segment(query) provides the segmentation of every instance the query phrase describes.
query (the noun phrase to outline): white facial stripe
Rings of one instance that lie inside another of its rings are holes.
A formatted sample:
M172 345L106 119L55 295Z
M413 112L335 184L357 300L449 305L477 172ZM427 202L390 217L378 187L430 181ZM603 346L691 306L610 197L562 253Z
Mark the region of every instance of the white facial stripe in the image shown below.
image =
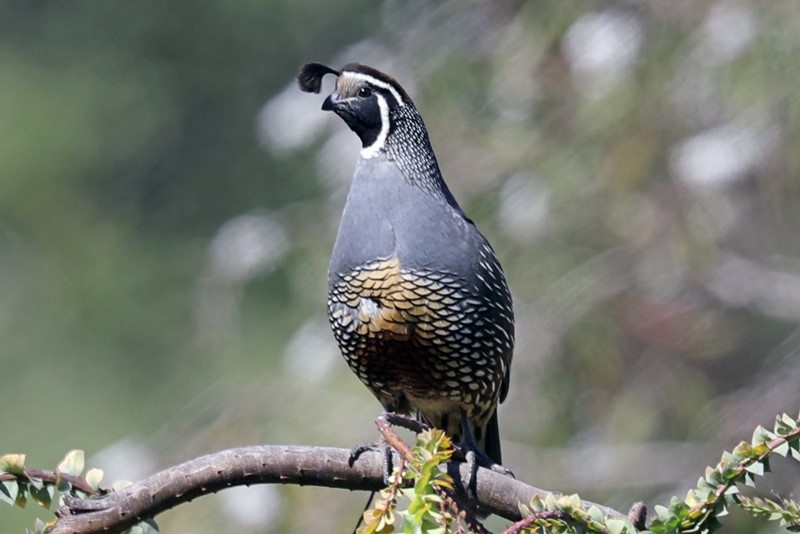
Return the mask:
M399 93L392 85L367 74L356 72L346 72L342 74L345 76L352 77L359 80L363 80L375 86L389 91L393 95L399 106L404 106L405 104Z
M381 128L375 141L370 146L362 148L361 153L361 157L365 159L369 159L373 157L383 148L388 135L390 126L389 117L389 107L385 98L379 94L375 94L379 105L381 120Z

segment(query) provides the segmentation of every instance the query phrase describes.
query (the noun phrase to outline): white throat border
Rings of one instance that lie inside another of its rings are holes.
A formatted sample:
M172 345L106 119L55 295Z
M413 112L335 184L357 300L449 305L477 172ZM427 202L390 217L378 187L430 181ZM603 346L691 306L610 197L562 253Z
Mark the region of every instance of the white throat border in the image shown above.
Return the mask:
M389 106L387 101L381 94L375 93L379 105L381 121L381 128L375 141L369 146L362 148L361 153L361 157L365 159L370 159L375 156L384 148L385 142L389 132L390 127L389 110Z

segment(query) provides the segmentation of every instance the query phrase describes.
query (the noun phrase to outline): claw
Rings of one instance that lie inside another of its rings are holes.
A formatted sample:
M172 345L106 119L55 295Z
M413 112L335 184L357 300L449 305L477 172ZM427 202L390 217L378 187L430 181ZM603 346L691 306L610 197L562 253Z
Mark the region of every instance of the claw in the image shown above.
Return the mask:
M348 466L352 468L355 463L358 459L364 452L371 451L376 449L377 443L373 442L367 442L354 446L350 451L348 459Z
M351 468L364 452L370 451L382 453L382 460L383 482L385 487L391 485L391 477L393 469L392 453L392 449L386 441L381 439L377 442L369 442L360 444L351 449L348 460L348 464Z

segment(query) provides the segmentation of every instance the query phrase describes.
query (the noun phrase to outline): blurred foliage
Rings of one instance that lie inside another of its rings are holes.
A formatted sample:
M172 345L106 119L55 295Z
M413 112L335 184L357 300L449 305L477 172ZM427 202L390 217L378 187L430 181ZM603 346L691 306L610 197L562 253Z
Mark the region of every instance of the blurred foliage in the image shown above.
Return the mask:
M25 508L30 501L46 509L59 508L65 504L64 500L67 496L82 500L120 490L129 485L131 481L117 481L101 490L100 485L104 475L103 469L91 468L84 473L85 461L84 451L76 449L67 453L55 470L40 470L30 469L26 464L26 454L6 454L0 457L0 501L10 505ZM122 534L157 534L158 528L154 519L147 519L125 531ZM37 517L32 529L25 528L25 533L42 534L51 531L58 521L56 517L50 517L47 523Z
M495 246L514 292L518 335L510 394L500 413L506 463L524 481L624 508L634 501L661 502L694 486L697 474L723 449L778 413L800 407L800 261L800 191L799 4L789 1L720 0L693 2L450 1L320 2L62 2L7 0L0 4L0 381L0 451L21 451L54 465L66 448L83 447L114 478L134 478L203 452L247 443L308 443L348 446L373 438L377 404L340 361L324 320L327 259L359 145L337 118L318 111L322 99L298 92L292 80L298 66L308 61L368 63L394 74L411 93L426 120L439 161L455 195ZM165 514L160 524L165 532L217 532L235 524L240 532L305 532L324 522L352 529L365 496L307 488L251 490L262 515L242 513L224 494ZM771 474L782 495L798 491L796 468ZM0 508L0 522L12 532L31 525L34 519ZM769 528L735 514L722 520L735 531L770 532Z

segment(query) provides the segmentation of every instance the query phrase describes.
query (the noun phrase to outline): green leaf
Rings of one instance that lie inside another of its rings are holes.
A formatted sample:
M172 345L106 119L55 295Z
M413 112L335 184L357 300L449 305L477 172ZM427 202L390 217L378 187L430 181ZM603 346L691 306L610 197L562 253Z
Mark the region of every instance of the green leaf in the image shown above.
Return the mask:
M28 484L22 481L18 481L18 493L14 504L21 508L25 508L27 504L28 496Z
M58 465L57 470L62 473L74 476L80 476L84 468L84 450L75 449L68 452L62 461Z
M699 478L697 486L698 490L707 491L714 491L719 484L719 482L714 483L713 479L714 475L714 471L712 469L711 473L705 476L709 478ZM710 477L713 480L709 480Z
M51 505L55 492L55 486L51 484L47 484L40 487L30 486L29 491L30 495L34 502L47 509L49 509Z
M0 471L17 475L22 475L24 472L24 466L26 459L26 454L6 454L0 457Z
M672 516L668 508L662 505L655 505L654 509L658 518L663 519Z
M596 506L592 505L588 511L588 515L590 519L599 523L603 523L605 521L605 517L602 511Z
M144 521L140 524L143 530L143 534L158 534L159 530L155 520L151 518Z
M714 480L715 483L720 483L722 479L727 478L734 470L738 468L741 463L741 459L732 453L725 451L722 456L719 467L719 469L714 471L716 478Z
M784 436L795 430L796 426L794 421L789 418L784 420L781 416L776 418L775 426L774 430L776 434L780 436ZM785 413L782 417L788 417Z
M784 457L786 457L789 451L789 444L788 442L784 442L773 449L775 453L776 453Z
M532 515L535 513L541 512L545 510L545 504L543 500L539 495L535 495L530 502L531 513L526 515Z
M104 473L102 469L96 468L90 468L87 472L84 478L88 485L95 491L99 490L99 485L102 480Z
M626 521L618 519L609 519L606 524L608 530L608 534L624 534L630 532L635 532L632 528L628 528L630 524Z
M766 430L763 426L759 425L754 431L752 439L752 443L753 447L757 447L768 443L775 437L772 433Z
M752 447L749 443L742 441L736 446L732 452L733 456L736 457L739 462L750 458L756 455Z
M746 471L753 474L757 476L764 476L764 464L761 462L753 462L753 463L745 467Z
M61 493L65 493L69 492L72 488L71 484L66 480L63 477L59 476L56 483L56 489Z
M0 501L4 501L10 505L15 505L19 491L19 486L17 480L12 480L10 481L6 481L0 482Z

